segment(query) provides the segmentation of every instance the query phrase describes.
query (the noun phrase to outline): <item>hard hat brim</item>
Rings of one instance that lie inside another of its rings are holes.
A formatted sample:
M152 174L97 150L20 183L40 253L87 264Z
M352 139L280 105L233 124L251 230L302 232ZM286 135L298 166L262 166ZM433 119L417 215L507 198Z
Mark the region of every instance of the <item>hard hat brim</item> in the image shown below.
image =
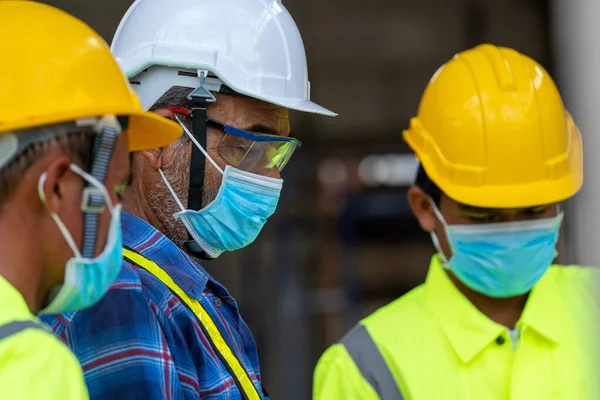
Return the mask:
M299 99L293 99L274 97L266 97L251 95L250 96L266 102L280 106L291 110L316 114L333 117L337 116L338 114L319 105L309 100Z
M509 209L510 208L522 208L553 204L566 200L575 195L580 189L583 183L582 174L575 174L575 176L566 176L558 180L550 180L518 185L513 185L470 187L460 186L448 181L436 179L430 176L431 180L451 199L462 204L476 207Z
M181 65L175 62L165 65L158 63L133 64L123 60L118 59L123 70L130 81L135 81L133 89L140 99L143 109L147 110L151 108L159 98L174 86L197 88L199 78L178 73L181 68L193 73L195 69L208 69L206 65ZM311 113L333 117L338 116L336 113L312 101L308 97L294 96L281 96L267 95L260 91L247 90L231 81L225 76L220 76L216 78L234 92L262 101L296 111ZM157 66L162 68L156 71Z
M5 124L0 123L0 134L30 128L76 120L82 118L97 117L105 115L128 116L129 120L127 132L129 140L129 151L138 151L163 147L178 139L182 135L183 131L181 127L176 123L166 118L151 112L138 109L131 110L127 108L115 111L116 107L111 107L104 110L79 110L76 112L69 110L61 115L57 114L45 115L39 115L34 118L25 118Z
M141 112L129 114L129 126L127 131L129 140L129 151L138 151L163 147L173 142L182 136L183 131L180 125L166 118L152 112Z

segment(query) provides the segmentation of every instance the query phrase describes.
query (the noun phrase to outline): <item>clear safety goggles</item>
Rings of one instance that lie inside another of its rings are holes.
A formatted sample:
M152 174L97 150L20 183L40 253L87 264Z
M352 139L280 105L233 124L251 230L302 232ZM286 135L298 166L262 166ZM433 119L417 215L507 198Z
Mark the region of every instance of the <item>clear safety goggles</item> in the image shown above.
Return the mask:
M207 117L206 121L207 125L216 128L225 134L220 140L218 148L219 155L230 164L234 167L245 171L254 172L274 169L275 167L280 173L289 161L297 148L301 147L302 143L297 139L290 137L285 137L269 134L255 132L251 132L233 127L215 119ZM172 107L171 111L190 117L190 111L184 108Z

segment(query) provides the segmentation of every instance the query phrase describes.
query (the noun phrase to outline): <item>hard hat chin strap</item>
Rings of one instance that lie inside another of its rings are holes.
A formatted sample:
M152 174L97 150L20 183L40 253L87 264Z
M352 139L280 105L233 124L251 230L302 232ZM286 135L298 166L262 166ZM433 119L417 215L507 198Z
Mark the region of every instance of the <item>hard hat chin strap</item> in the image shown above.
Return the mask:
M188 99L192 102L192 108L191 112L192 122L192 133L199 145L206 150L207 136L207 103L215 102L217 100L212 93L203 86L207 75L207 71L199 71L200 84L195 90L188 95ZM203 206L203 194L205 175L205 157L197 146L192 146L192 152L190 166L190 176L188 198L188 209L193 210L201 210ZM187 251L195 257L202 259L211 259L201 248L189 234L189 240L184 245Z
M122 125L127 123L126 119L119 118L119 120L113 116L107 116L98 122L96 129L97 133L94 141L92 157L92 163L89 174L99 182L104 183L107 174L108 168L118 136L123 129ZM82 208L84 212L84 222L83 245L81 254L85 258L93 258L95 255L99 216L103 212L105 205L105 195L89 182L84 190L86 195L83 197Z

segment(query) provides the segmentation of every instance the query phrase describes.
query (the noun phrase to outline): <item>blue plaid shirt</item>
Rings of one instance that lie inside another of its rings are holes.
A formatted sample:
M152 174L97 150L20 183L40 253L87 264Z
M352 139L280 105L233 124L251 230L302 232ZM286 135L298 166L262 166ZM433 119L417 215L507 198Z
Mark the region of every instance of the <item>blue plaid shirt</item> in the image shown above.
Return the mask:
M194 314L160 281L145 270L125 261L119 276L103 299L93 307L82 311L42 318L76 355L83 368L91 399L238 399L242 397L232 377L205 337ZM259 363L256 346L250 331L240 315L235 301L223 286L211 278L203 268L155 228L136 217L123 212L122 219L124 244L161 266L186 293L197 299L209 314L261 393Z

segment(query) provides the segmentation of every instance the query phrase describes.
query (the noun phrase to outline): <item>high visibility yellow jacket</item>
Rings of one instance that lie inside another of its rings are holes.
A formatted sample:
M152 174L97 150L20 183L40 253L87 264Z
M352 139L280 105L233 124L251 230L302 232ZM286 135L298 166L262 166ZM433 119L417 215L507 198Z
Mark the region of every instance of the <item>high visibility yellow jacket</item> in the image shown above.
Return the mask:
M52 335L41 322L30 311L21 294L4 278L0 275L0 399L27 400L56 400L89 399L81 368L74 356L65 345Z
M599 317L597 296L600 280L597 269L574 266L552 266L532 290L516 329L512 331L486 317L456 288L443 269L440 258L436 256L433 260L425 283L365 319L337 344L329 348L319 361L315 373L314 400L354 399L415 400L458 399L463 400L499 400L600 399L599 383L597 321Z

